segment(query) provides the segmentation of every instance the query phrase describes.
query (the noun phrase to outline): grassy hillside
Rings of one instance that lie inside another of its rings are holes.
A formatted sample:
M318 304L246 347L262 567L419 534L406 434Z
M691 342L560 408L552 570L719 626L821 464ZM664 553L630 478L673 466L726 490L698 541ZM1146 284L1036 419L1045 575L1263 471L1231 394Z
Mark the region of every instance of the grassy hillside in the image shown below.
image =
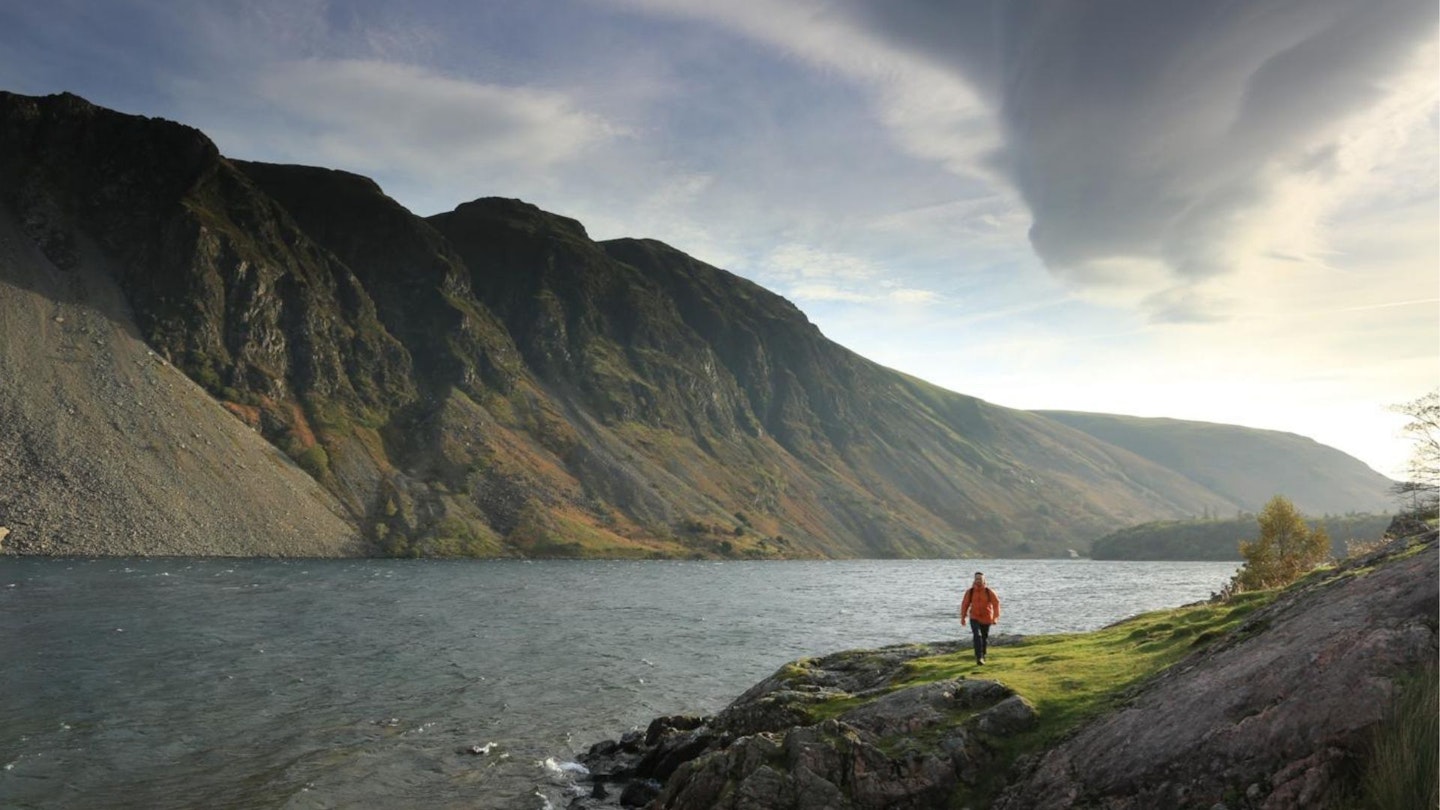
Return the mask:
M1167 418L1148 418L1067 411L1037 411L1042 414L1182 474L1246 510L1257 510L1274 494L1283 493L1302 511L1313 514L1337 514L1347 512L1381 512L1393 507L1392 481L1353 457L1308 438L1289 433ZM1224 514L1225 508L1217 506L1210 511Z

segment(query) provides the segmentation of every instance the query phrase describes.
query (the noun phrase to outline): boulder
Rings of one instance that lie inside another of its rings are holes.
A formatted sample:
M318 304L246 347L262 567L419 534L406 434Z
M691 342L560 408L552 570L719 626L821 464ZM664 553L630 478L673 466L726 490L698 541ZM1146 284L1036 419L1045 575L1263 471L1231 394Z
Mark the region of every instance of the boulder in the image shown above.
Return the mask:
M620 803L622 807L643 807L648 804L660 793L661 783L651 779L644 779L630 782L620 794Z
M591 781L626 783L618 798L643 796L649 782L660 786L654 808L846 808L919 807L943 801L960 782L972 783L994 762L993 738L1026 729L1034 720L1033 708L1010 689L997 683L962 678L895 689L913 658L963 651L967 642L944 642L845 652L790 663L745 693L715 717L665 716L652 721L644 732L632 731L619 740L595 744L580 760L589 768ZM828 699L873 697L833 719L817 723L814 714ZM616 794L611 790L597 806L598 792L585 800L584 807L615 806Z
M1036 724L1037 718L1034 708L1021 695L1012 695L975 716L974 725L978 731L995 736L1008 736L1028 730Z
M846 723L880 737L901 734L912 734L952 720L960 712L988 707L1015 696L1013 690L993 681L973 681L965 679L955 679L911 687L888 694L842 715Z
M699 756L714 745L721 744L723 736L703 726L689 731L671 731L660 736L636 765L635 772L639 777L661 780L668 779L680 765Z
M903 674L906 663L916 658L945 654L968 648L968 642L950 641L936 643L895 645L874 650L850 650L818 658L803 659L788 664L744 693L715 717L713 726L737 737L769 731L778 731L811 722L809 709L814 706L840 697L865 696L884 690Z
M824 722L790 728L786 733L757 733L706 753L676 769L655 806L664 810L742 810L821 808L833 810L942 806L961 781L972 783L996 758L987 739L1027 729L1035 720L1033 708L1010 689L994 682L958 679L900 689Z

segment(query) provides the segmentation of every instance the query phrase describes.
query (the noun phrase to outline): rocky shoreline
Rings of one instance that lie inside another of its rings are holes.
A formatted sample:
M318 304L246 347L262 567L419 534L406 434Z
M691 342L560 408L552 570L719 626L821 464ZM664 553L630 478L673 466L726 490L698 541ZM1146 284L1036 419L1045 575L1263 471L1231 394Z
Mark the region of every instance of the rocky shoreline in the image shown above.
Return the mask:
M1014 738L1035 727L1038 714L1029 699L1002 683L966 675L917 684L910 663L939 656L968 655L969 642L914 644L845 652L789 663L712 717L664 716L615 740L598 743L579 759L590 771L569 810L634 807L662 810L997 807L1018 809L1085 807L1127 810L1161 806L1235 810L1323 807L1363 761L1371 738L1405 677L1435 666L1440 592L1435 531L1307 577L1220 638L1196 640L1194 652L1127 695L1119 707L1078 727L1045 751L1017 751ZM991 642L1000 647L1027 643L1012 635Z
M637 807L663 795L663 808L751 807L843 807L848 795L857 807L926 806L915 802L942 802L959 781L994 763L997 755L990 740L1026 729L1035 722L1034 708L1014 691L994 681L954 679L896 690L892 687L912 659L968 651L968 642L942 642L843 652L788 664L712 717L673 716L657 718L644 730L593 746L580 760L589 768L593 794L570 805L575 810L618 806ZM834 701L861 701L859 705L816 723L814 711ZM731 801L716 800L730 787ZM1016 638L996 638L997 647Z

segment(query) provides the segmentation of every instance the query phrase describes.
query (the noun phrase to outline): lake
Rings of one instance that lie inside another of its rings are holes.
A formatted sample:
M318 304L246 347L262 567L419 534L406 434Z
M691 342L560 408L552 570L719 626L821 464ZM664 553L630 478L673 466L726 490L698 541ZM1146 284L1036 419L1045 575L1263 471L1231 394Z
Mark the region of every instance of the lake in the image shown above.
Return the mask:
M564 807L573 794L573 757L593 744L665 714L712 713L790 659L856 648L969 636L956 617L959 598L976 570L983 570L1005 606L997 633L1032 634L1092 630L1136 613L1205 599L1235 572L1234 562L1108 562L1084 560L689 562L132 559L72 560L0 558L0 806L8 808L381 808L411 806L541 810ZM469 746L489 746L482 756L464 752Z

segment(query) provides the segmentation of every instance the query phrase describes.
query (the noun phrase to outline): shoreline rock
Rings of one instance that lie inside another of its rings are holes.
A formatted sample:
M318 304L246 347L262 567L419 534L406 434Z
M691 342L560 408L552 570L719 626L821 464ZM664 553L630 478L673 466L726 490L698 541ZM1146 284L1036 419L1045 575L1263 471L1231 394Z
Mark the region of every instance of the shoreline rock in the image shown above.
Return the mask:
M570 803L571 810L650 806L676 810L754 807L918 807L941 801L961 783L972 784L997 760L996 741L1034 725L1034 707L1006 686L993 681L959 678L893 689L911 659L969 650L968 640L849 651L790 663L746 692L718 714L708 717L670 716L654 719L644 732L633 731L616 740L597 743L578 759L589 769L591 784L601 788ZM811 713L832 700L875 698L826 719ZM1014 644L1018 636L993 638L992 645Z
M1363 761L1368 740L1397 692L1397 680L1436 663L1440 591L1436 535L1434 530L1306 578L1224 636L1149 679L1118 707L1068 733L1053 746L1009 762L1001 752L1003 740L1034 726L1038 716L1025 698L999 682L965 677L905 685L906 661L969 650L969 640L848 651L786 664L712 717L658 717L644 730L597 744L579 759L590 769L591 795L573 800L569 810L643 806L655 810L781 810L949 807L958 788L973 787L987 774L1004 782L992 806L1010 810L1080 806L1124 810L1163 806L1247 810L1319 807ZM1012 635L991 640L997 647L1022 641Z

